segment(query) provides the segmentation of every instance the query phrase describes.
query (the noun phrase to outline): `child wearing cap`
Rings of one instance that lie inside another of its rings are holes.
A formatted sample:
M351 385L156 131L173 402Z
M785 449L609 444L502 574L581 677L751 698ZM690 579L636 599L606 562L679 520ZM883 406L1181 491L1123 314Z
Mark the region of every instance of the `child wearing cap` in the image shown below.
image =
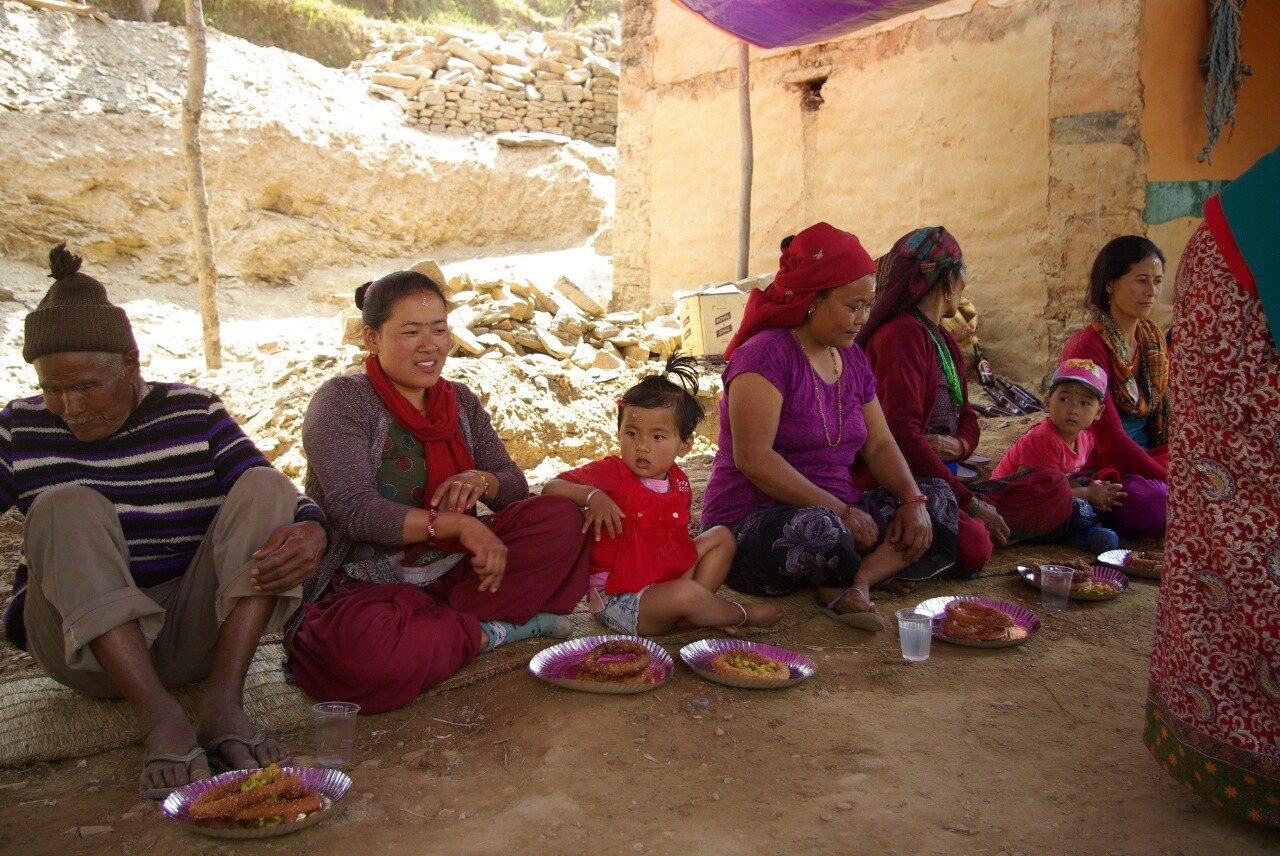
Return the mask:
M1091 360L1071 359L1062 363L1052 376L1046 403L1049 416L1035 425L1008 450L993 472L993 478L1004 478L1026 468L1047 468L1062 471L1072 481L1073 507L1067 530L1067 536L1072 545L1089 552L1097 553L1117 547L1120 541L1114 530L1098 525L1099 513L1111 512L1121 504L1125 495L1119 483L1083 478L1081 474L1095 441L1087 429L1101 416L1108 382L1106 372Z

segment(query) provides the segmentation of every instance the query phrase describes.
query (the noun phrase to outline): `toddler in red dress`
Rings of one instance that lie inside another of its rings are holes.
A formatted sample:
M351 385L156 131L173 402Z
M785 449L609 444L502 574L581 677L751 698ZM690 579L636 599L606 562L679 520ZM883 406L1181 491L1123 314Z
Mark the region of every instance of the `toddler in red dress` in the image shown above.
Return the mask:
M674 461L691 449L693 434L704 410L690 390L697 390L696 362L690 357L677 355L668 359L665 374L646 377L619 399L618 431L619 453L562 474L544 487L543 494L568 497L586 509L584 532L595 530L591 548L589 598L592 611L608 628L623 634L649 636L667 632L676 627L716 627L729 634L742 625L769 626L779 619L782 611L774 604L743 604L716 596L727 575L736 547L733 535L725 527L714 527L693 538L689 531L692 492L687 477Z

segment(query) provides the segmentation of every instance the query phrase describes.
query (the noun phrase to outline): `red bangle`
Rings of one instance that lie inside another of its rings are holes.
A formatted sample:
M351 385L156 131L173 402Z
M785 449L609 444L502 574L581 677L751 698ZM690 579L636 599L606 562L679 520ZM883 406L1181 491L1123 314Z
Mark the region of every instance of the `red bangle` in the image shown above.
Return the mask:
M434 543L437 536L435 525L439 511L435 508L429 509L429 518L427 528L428 535L427 540L428 545Z
M907 497L898 500L899 507L909 504L916 503L927 503L928 497L922 494Z

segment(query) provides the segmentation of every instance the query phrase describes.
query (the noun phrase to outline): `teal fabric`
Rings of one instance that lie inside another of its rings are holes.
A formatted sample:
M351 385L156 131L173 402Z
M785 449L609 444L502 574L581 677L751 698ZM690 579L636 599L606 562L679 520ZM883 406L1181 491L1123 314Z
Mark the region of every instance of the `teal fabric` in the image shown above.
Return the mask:
M1150 443L1147 430L1150 416L1136 417L1125 413L1121 410L1120 415L1122 426L1128 436L1144 449L1150 449Z
M1237 245L1256 282L1258 292L1274 342L1280 347L1280 260L1277 255L1276 231L1280 221L1280 146L1258 161L1247 171L1221 191L1220 198L1224 214Z
M1146 223L1155 225L1186 217L1199 218L1203 216L1205 201L1215 193L1219 193L1229 182L1222 180L1185 181L1148 182L1143 217Z

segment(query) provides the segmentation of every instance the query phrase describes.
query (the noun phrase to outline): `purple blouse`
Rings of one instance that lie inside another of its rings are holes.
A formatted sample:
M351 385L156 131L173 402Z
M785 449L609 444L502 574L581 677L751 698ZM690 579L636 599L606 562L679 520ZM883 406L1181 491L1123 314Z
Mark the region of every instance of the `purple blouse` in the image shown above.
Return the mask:
M771 328L756 334L736 349L723 375L725 392L719 405L720 425L718 447L706 488L701 519L703 527L739 523L751 508L771 507L778 503L752 483L734 464L733 444L728 407L729 396L733 394L732 380L742 372L761 375L781 392L783 400L773 449L812 483L844 501L854 503L862 496L853 483L850 468L867 435L862 408L875 397L875 378L861 348L839 349L844 367L837 385L823 382L789 328ZM828 439L840 441L831 447Z

